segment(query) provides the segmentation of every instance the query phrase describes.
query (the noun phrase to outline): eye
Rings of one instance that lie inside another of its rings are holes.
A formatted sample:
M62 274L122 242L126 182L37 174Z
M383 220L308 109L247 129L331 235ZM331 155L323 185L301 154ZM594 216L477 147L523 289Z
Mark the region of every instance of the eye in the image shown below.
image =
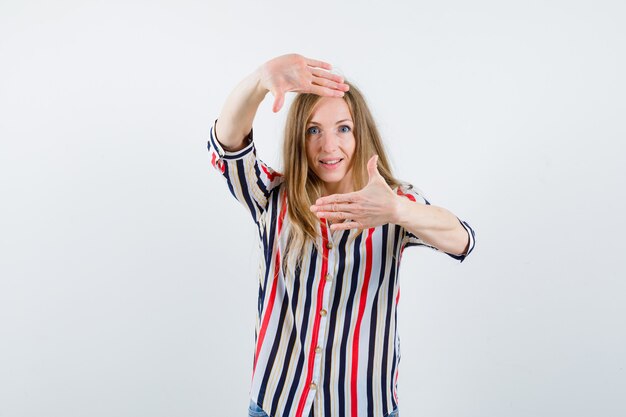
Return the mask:
M306 131L307 135L314 135L319 133L320 131L318 127L316 126L311 126L313 127L309 127Z
M347 125L343 125L339 127L339 131L342 133L347 133L351 131L351 127Z

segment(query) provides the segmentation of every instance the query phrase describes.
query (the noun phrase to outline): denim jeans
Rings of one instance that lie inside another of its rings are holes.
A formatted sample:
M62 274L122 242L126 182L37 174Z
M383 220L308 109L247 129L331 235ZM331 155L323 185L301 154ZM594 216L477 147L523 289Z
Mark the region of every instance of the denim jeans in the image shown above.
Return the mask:
M252 399L250 402L248 413L249 411L249 417L269 417ZM385 417L399 417L399 415L398 408L397 408Z
M262 409L262 408L257 405L253 400L250 400L249 411L248 409L249 415L249 417L269 417Z

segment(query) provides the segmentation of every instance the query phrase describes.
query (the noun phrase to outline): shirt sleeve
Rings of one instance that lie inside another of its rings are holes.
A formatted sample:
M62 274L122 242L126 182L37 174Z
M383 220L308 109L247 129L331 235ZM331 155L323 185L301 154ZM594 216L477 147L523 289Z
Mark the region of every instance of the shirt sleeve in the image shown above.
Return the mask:
M267 209L269 198L272 192L282 181L282 175L257 158L252 129L245 139L247 143L246 147L238 151L233 152L225 150L217 138L214 123L210 130L210 138L208 142L208 148L211 164L225 179L231 193L250 213L254 221L258 223L260 218Z
M409 185L403 185L397 188L397 194L407 198L416 203L430 205L430 203L424 196L422 192ZM469 245L466 254L458 255L442 252L461 262L472 252L475 244L475 233L471 226L466 222L456 217L468 234L469 240ZM425 246L438 251L439 249L426 243L414 234L403 228L402 248L412 246Z

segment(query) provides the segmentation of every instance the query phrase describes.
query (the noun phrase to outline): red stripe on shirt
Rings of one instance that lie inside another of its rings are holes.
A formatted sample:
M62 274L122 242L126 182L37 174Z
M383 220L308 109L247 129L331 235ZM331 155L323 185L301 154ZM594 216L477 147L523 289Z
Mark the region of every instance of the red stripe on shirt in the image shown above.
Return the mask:
M398 195L406 197L411 200L411 201L416 202L416 200L414 196L412 195L403 193L400 189L401 188L398 188L397 193Z
M273 173L269 171L269 170L264 164L260 164L262 169L265 173L270 181L273 181L275 176L282 176L280 173L276 172Z
M326 276L328 269L328 254L329 250L327 246L328 240L326 221L323 217L321 223L322 236L323 258L321 270L321 278L318 288L316 310L314 310L316 315L314 323L311 343L309 351L307 375L305 382L305 386L297 408L296 417L302 417L302 415L305 403L310 390L310 386L315 360L315 350L318 340L321 317L319 313L323 304L323 293L326 281Z
M398 399L397 392L396 387L397 389L397 384L399 372L398 366L396 366L396 372L395 376L393 389L393 393L396 403L398 403Z
M212 153L212 160L211 162L214 167L219 168L222 174L225 172L225 166L222 160L218 160L217 157L216 153Z
M277 248L276 252L274 274L270 296L264 315L257 343L253 367L253 377L256 367L257 361L265 336L273 308L275 300L277 284L280 268L280 252L278 248L278 242L276 242ZM277 237L277 241L280 236L280 232L282 228L282 225L286 211L286 192L283 192L282 205L278 222Z
M359 342L360 327L364 312L367 296L368 286L371 273L372 263L372 236L375 228L370 228L366 241L366 265L363 284L360 297L359 309L353 339L352 365L351 380L351 417L357 417L357 385Z

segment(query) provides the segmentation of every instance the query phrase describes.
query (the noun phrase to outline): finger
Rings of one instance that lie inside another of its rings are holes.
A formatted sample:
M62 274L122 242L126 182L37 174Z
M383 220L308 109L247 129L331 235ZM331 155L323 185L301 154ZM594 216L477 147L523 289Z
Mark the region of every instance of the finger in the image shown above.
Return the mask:
M333 203L353 203L358 202L359 198L359 192L353 192L351 193L338 194L334 194L327 196L318 198L316 201L316 205L318 206Z
M321 96L334 97L342 97L344 96L344 92L342 91L320 86L313 84L311 84L307 90L306 91L306 92L314 94Z
M344 220L348 217L346 213L336 212L317 212L316 215L319 219L323 219L322 218L333 221Z
M330 203L332 204L320 205L314 205L314 212L340 212L355 213L359 211L361 207L351 203L350 204L336 203Z
M370 183L372 179L373 179L380 175L377 166L378 159L378 155L374 155L368 160L367 167Z
M344 80L342 76L323 70L312 68L311 72L313 76L320 79L324 79L332 81L341 85L341 88L347 91L350 87L344 83Z
M354 221L350 222L336 223L331 225L331 231L343 230L358 229L362 229L364 228L362 224L358 222L352 222Z
M272 109L274 113L278 112L282 107L284 103L284 93L280 91L279 91L275 93L275 98Z
M341 221L355 217L353 213L339 212L317 212L316 215L319 219L324 218L328 220L335 221Z
M333 80L321 77L313 76L312 85L316 85L343 92L348 91L349 87L347 84Z
M328 70L332 70L332 65L329 63L319 60L312 59L308 58L305 58L305 62L306 62L308 66L315 67L323 68Z

